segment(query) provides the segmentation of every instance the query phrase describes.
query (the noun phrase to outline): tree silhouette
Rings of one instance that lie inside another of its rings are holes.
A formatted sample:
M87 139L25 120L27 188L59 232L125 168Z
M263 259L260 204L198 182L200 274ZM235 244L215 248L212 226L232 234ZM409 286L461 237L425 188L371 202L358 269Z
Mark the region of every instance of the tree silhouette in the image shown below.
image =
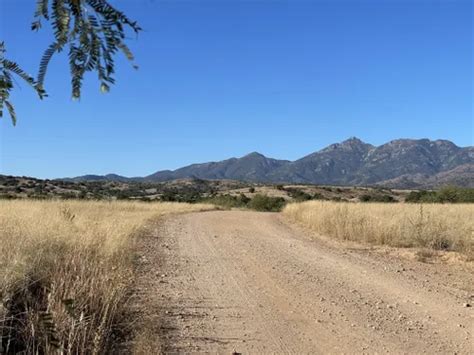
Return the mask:
M133 54L126 44L125 29L129 29L137 34L141 29L137 23L131 20L122 12L113 7L105 0L37 0L31 30L38 31L42 26L43 22L49 22L52 26L54 34L54 40L45 51L40 62L37 78L30 77L15 61L7 59L5 43L0 41L0 116L2 118L5 106L15 126L16 116L14 106L10 100L10 95L14 87L13 75L17 75L32 87L38 94L41 99L47 96L44 86L45 77L52 57L57 53L67 50L68 54L73 99L79 99L81 95L81 90L84 74L89 71L97 72L101 92L108 92L111 85L115 83L114 75L115 71L114 57L118 52L122 52L129 61L133 62L134 58Z

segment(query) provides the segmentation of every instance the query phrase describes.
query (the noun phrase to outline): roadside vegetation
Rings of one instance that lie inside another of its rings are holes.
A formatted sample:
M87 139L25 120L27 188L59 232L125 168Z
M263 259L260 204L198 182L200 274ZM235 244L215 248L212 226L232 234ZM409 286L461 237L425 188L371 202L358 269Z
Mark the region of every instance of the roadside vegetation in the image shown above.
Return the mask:
M129 288L134 278L135 239L148 220L165 214L213 209L210 205L191 204L126 202L3 200L0 204L0 353L50 354L54 353L97 354L114 352L113 346L119 343L132 320L125 316Z
M272 197L267 195L259 194L254 195L250 198L243 194L235 196L228 194L223 195L218 195L207 198L199 200L202 202L210 203L214 205L229 209L234 208L245 208L262 212L280 212L286 204L286 199L279 197Z
M350 203L340 203L325 201L308 201L308 202L288 204L283 211L283 215L290 220L308 227L319 234L339 239L381 245L400 247L415 247L436 250L456 251L465 254L470 260L474 260L474 242L472 235L474 228L474 204L422 204Z
M406 198L406 202L425 203L474 203L474 189L470 188L450 187L445 187L438 190L428 191L414 191L410 192Z

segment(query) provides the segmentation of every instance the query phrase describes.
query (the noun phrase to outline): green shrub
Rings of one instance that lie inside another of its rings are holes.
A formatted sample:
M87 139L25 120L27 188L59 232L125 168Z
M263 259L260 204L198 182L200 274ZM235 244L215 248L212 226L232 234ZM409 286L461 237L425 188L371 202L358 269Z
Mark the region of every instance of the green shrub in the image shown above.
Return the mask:
M220 195L204 198L199 201L201 202L205 202L209 203L226 208L241 208L246 207L249 200L249 198L242 194L238 196L234 196L227 194L223 194L225 195Z
M380 198L379 202L397 202L394 198L393 196L385 194L385 195L380 196Z
M311 200L312 196L303 191L299 189L290 188L292 189L287 189L288 193L289 196L297 202L301 202Z
M326 198L320 193L316 192L312 197L313 200L326 200Z
M242 192L240 195L240 201L244 204L246 204L252 200L244 194Z
M392 202L396 202L396 201L393 197L393 196L385 194L364 194L359 197L361 202L384 202L388 203Z
M444 187L439 190L435 191L428 191L424 190L418 191L413 191L409 193L405 200L406 202L421 203L474 203L474 189L470 188L448 187Z
M474 203L474 189L467 188L449 187L445 187L438 191L437 192L439 202L458 203Z
M252 200L248 202L247 207L253 209L257 211L270 212L279 212L284 207L286 203L285 199L278 197L271 197L264 195L257 194Z
M433 191L411 191L407 196L405 200L407 202L417 203L422 202L435 202L436 198L436 193Z

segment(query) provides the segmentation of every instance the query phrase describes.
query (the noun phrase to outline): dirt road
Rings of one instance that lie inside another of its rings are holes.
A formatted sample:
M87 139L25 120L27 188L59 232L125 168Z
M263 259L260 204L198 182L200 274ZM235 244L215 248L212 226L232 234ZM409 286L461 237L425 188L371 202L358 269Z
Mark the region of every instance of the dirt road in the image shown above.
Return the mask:
M319 353L417 353L462 354L473 353L473 309L474 295L472 274L460 266L433 265L386 256L359 248L342 248L331 242L311 239L300 229L287 225L278 214L232 211L215 211L175 216L160 222L143 241L143 280L139 285L148 319L160 343L163 352L260 353L292 353L296 354Z

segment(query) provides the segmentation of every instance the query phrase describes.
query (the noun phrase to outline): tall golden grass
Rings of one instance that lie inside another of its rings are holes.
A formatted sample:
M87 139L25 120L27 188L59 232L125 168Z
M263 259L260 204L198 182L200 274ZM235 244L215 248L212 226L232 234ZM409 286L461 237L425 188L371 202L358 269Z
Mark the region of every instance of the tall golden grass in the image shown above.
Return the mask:
M147 220L164 214L211 209L210 205L168 203L52 201L17 201L0 201L0 353L41 353L96 354L113 351L113 344L121 337L120 330L124 328L124 312L130 285L133 280L134 241Z
M282 212L288 219L310 228L319 234L340 239L367 243L400 247L416 247L429 248L437 250L451 250L466 253L471 259L474 254L474 204L415 204L401 203L397 204L375 203L345 203L321 201L311 201L307 202L288 204Z

